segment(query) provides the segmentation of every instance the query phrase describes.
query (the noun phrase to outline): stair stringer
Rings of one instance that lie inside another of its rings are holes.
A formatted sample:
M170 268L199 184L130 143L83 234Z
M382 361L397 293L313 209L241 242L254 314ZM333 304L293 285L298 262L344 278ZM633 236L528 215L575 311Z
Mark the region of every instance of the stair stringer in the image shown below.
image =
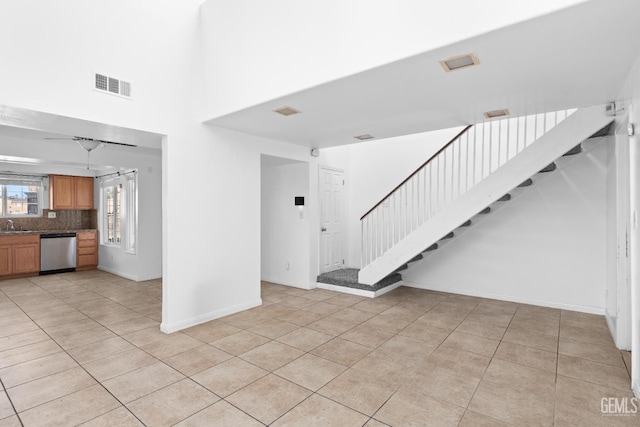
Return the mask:
M546 179L558 173L560 173L570 164L582 158L588 154L599 144L604 142L605 137L599 137L594 140L592 137L579 144L581 151L577 154L567 156L563 155L554 161L557 166L556 170L547 173L539 172L531 177L533 181L532 185L524 188L514 188L507 193L511 195L510 201L504 202L499 202L494 203L490 206L491 210L489 215L482 215L478 214L471 218L472 223L471 227L461 228L456 229L454 238L438 242L439 249L422 254L424 258L416 262L411 262L408 266L408 270L426 260L441 249L445 247L451 242L460 238L467 230L472 228L481 222L484 218L492 215L496 212L509 205L512 201L524 196Z
M358 277L360 283L371 285L392 273L401 266L481 211L546 166L611 122L612 118L606 115L604 106L594 106L578 110L530 145L508 162L494 171L474 187L445 207L430 219L369 264L360 270Z

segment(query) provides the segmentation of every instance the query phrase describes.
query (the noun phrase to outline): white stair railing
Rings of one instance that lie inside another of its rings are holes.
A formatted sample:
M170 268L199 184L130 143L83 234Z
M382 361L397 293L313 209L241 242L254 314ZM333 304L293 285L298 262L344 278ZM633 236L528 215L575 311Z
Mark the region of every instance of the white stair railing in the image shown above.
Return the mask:
M435 216L446 207L525 149L577 110L573 109L514 118L488 121L467 127L365 214L361 218L361 268L367 266L412 232Z

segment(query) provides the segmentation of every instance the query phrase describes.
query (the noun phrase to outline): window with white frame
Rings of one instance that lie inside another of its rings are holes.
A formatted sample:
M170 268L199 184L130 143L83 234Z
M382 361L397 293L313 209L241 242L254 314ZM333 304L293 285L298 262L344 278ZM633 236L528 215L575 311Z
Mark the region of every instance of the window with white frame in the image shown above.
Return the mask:
M137 173L133 171L122 175L105 177L101 182L100 219L100 231L102 244L123 247L126 253L136 253L137 237Z
M42 212L43 186L43 177L39 176L0 175L0 195L1 199L0 216L5 217L15 217L40 216Z
M118 182L105 186L103 190L104 202L104 226L103 235L107 243L113 244L119 246L121 242L121 202L122 184Z
M126 233L125 244L125 251L128 253L136 253L137 229L137 173L131 173L126 178L126 212L125 216L126 224L125 229Z

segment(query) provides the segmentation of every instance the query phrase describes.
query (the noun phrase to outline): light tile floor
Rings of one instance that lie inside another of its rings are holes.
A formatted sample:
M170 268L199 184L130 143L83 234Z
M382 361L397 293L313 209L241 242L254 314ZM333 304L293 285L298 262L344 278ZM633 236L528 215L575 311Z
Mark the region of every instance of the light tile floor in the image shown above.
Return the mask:
M452 426L593 426L640 425L640 416L604 416L601 412L601 398L630 398L629 354L615 349L603 317L486 299L405 288L401 288L374 300L317 289L308 291L263 282L262 287L263 306L169 335L161 333L161 280L137 283L104 272L89 271L0 282L0 426L165 426L317 426L398 426L421 425Z

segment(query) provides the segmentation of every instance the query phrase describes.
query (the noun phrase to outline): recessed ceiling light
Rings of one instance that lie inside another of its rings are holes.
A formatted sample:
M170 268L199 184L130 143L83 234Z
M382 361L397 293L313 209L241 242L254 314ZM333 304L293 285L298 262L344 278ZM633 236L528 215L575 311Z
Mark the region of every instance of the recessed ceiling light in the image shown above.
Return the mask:
M273 111L284 116L289 116L301 113L302 112L294 108L288 106L284 106L273 110Z
M362 135L354 136L354 138L362 141L367 140L373 139L376 137L369 134L364 134Z
M501 110L497 110L489 111L484 113L484 117L488 119L499 117L502 117L510 114L508 109L499 109Z
M461 55L456 56L443 60L439 61L441 65L446 72L450 72L456 70L472 66L475 66L480 64L479 58L473 53Z

